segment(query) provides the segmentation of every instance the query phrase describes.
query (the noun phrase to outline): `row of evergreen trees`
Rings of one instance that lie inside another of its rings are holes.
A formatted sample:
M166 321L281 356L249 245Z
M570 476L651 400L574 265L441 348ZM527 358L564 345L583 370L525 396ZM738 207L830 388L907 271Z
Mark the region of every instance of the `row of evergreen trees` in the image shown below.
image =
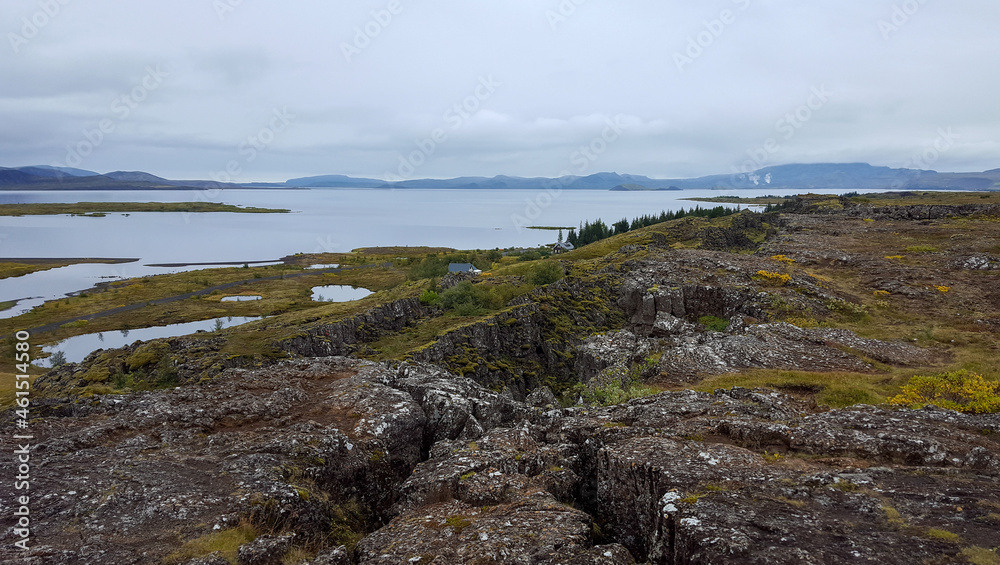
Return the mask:
M600 219L593 222L582 222L578 230L571 230L566 240L577 247L589 244L616 235L644 227L689 216L715 218L730 215L740 211L735 208L726 207L722 205L711 208L703 208L698 205L688 211L683 208L673 211L663 211L658 215L646 215L635 218L630 222L625 218L609 226Z

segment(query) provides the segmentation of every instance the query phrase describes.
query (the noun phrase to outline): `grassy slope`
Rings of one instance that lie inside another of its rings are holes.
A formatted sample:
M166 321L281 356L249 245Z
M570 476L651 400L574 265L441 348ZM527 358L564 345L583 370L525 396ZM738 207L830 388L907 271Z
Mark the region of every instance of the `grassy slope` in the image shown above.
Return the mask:
M996 272L956 272L939 268L950 256L977 253L1000 253L1000 221L979 219L942 220L932 225L841 219L851 227L824 244L870 261L865 265L790 264L775 262L775 270L814 277L830 292L862 305L863 313L830 311L815 315L775 308L772 316L798 324L851 329L865 337L906 340L939 351L941 361L935 368L882 368L877 374L826 373L762 370L709 377L697 387L705 390L733 386L774 386L836 407L858 402L877 403L892 395L909 376L965 368L975 370L994 380L1000 377L993 361L999 354L994 338L971 322L978 317L1000 317L1000 312L982 301L982 287L999 286ZM159 307L149 307L121 318L109 318L86 328L66 328L39 338L41 344L80 333L120 328L126 322L132 327L232 315L273 315L266 319L221 332L227 339L224 356L272 353L275 341L301 333L303 326L346 318L393 299L418 296L431 282L427 280L407 281L407 268L385 268L246 284L223 293ZM732 218L686 218L622 234L543 261L524 262L505 256L492 270L486 284L499 284L529 275L540 263L559 263L579 277L644 256L648 252L614 253L626 245L646 245L654 241L676 248L696 248L700 243L698 233L707 227L725 227ZM0 320L0 334L59 317L189 291L247 277L247 269L213 269L121 283L98 293L48 304L38 312L12 321ZM369 358L397 359L434 341L444 333L484 318L447 315L423 320L404 331L371 344ZM386 254L420 258L422 254L446 250L403 248L363 249L353 253L294 257L297 265L251 268L265 276L283 272L301 272L301 266L316 263L364 263L387 259ZM380 291L364 300L339 304L317 304L309 301L309 287L320 284L353 284ZM871 276L890 270L913 286L949 286L948 293L934 292L915 298L899 295L875 296ZM944 193L912 196L913 200L893 195L881 199L867 195L861 197L882 205L918 203L989 202L982 194ZM265 298L260 302L220 303L222 294L257 293ZM0 371L11 370L0 362Z
M1000 353L995 337L974 320L1000 317L1000 294L990 294L989 289L1000 289L1000 275L995 271L972 271L941 267L959 256L998 254L1000 250L1000 222L995 218L953 218L927 222L870 222L841 218L844 229L839 235L824 236L826 245L863 259L850 264L800 266L775 263L775 269L789 274L815 276L830 293L846 297L863 307L862 313L833 311L817 319L794 312L777 312L779 318L804 326L815 325L848 329L868 338L905 341L938 352L941 361L932 367L882 367L878 374L830 373L811 373L796 371L758 370L709 378L697 388L707 391L734 386L767 386L814 396L820 403L833 406L883 402L912 376L964 369L978 372L990 380L1000 380L1000 369L995 362ZM953 204L983 203L982 194L945 193L921 194L905 197L894 195L855 198L851 200L878 205ZM917 296L878 293L875 282L884 279L898 279L920 292Z

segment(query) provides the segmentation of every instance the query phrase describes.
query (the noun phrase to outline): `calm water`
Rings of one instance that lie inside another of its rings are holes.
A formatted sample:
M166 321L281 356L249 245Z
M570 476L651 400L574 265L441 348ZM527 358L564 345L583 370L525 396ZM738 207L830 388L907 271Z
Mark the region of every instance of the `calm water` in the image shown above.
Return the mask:
M311 298L313 301L326 302L347 302L361 299L373 293L368 289L344 285L325 285L311 288Z
M91 287L102 281L205 267L153 267L149 264L271 261L295 253L341 252L367 246L433 246L488 249L554 243L556 233L524 229L526 225L577 226L581 221L599 218L609 221L695 205L680 198L723 195L727 192L705 190L657 192L565 191L553 196L542 190L371 190L325 189L317 190L123 191L0 192L0 203L106 201L173 202L200 201L294 210L291 214L175 213L110 214L106 217L38 216L0 218L0 258L59 257L96 257L139 258L136 262L112 265L89 264L72 266L0 281L0 301L20 300L16 307L0 312L0 317L12 317L46 300ZM801 191L741 191L738 195L793 194Z
M140 341L179 336L195 333L200 330L212 331L218 328L227 328L260 319L259 317L225 317L215 319L193 322L129 330L124 330L81 335L69 338L53 346L46 346L41 349L49 353L60 351L65 354L67 362L80 362L89 354L98 349L110 349L122 347ZM40 359L35 362L38 366L50 367L49 359Z

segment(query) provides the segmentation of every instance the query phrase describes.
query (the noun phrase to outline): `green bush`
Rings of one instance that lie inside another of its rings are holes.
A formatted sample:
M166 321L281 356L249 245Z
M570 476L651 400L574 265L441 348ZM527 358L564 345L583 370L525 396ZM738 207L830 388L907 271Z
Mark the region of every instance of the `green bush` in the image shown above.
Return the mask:
M474 284L468 281L463 281L457 285L439 294L439 304L444 308L452 311L461 316L476 316L501 309L511 300L525 292L527 288L506 284L497 285L479 284Z
M430 289L426 289L421 295L419 299L422 304L427 305L435 305L440 302L440 298L439 293L435 291Z
M553 283L565 276L562 267L557 263L551 262L547 262L536 265L528 277L528 282L535 285L541 286Z
M523 252L518 255L518 261L534 261L543 258L540 252L536 250L528 250Z

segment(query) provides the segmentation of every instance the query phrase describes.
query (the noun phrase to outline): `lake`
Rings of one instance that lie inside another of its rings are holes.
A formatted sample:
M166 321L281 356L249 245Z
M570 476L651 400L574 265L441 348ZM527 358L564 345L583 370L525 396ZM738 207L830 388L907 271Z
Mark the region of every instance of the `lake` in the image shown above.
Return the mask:
M696 205L681 198L722 195L735 192L706 190L617 192L598 190L563 190L555 195L545 190L312 189L308 190L255 189L228 189L207 191L0 191L0 203L77 202L174 202L199 201L294 210L287 214L191 213L149 213L109 214L105 217L59 216L0 217L0 257L117 257L140 258L137 262L111 265L93 264L71 266L0 281L0 301L20 300L16 307L0 312L0 317L12 317L46 300L89 288L102 281L173 272L196 267L154 267L150 264L270 261L296 253L341 252L368 246L431 246L485 249L534 246L556 242L556 232L524 229L527 225L572 226L599 218L607 222ZM763 189L737 191L740 196L795 194L802 191ZM843 190L813 191L839 194Z

